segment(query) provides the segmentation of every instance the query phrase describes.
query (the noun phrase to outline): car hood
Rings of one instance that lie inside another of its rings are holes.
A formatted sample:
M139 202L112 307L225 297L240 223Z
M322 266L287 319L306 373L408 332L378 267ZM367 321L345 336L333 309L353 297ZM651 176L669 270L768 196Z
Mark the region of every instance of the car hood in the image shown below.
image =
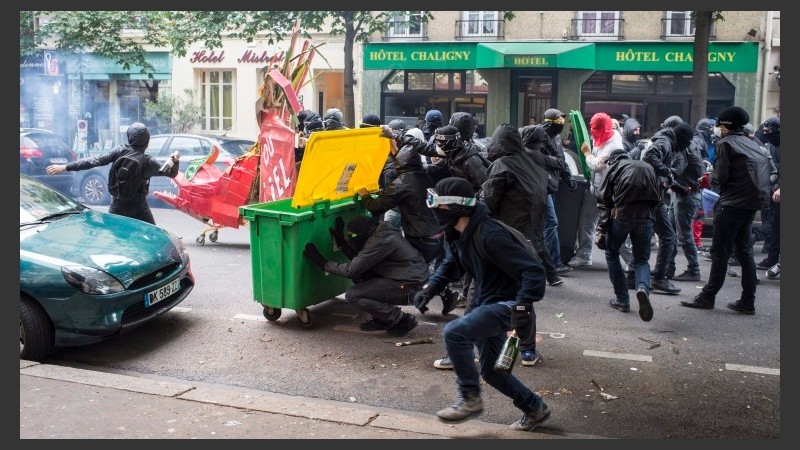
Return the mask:
M181 263L178 251L165 230L145 222L117 215L92 210L88 210L78 214L67 216L49 223L20 229L20 258L34 260L39 263L56 267L68 265L82 265L104 270L115 277L126 286L141 277L159 270L174 263Z

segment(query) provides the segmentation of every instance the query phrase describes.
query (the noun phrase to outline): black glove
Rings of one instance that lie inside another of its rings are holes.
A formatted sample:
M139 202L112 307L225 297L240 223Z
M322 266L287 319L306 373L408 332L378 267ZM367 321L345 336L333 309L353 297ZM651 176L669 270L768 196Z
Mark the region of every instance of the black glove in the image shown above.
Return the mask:
M342 248L345 246L346 242L344 235L345 224L342 217L336 217L334 228L329 228L330 233L335 242L338 247Z
M577 187L577 183L574 179L570 178L568 181L569 190L571 191L575 191Z
M597 231L595 237L595 244L597 248L604 251L607 250L606 235L606 233L604 232Z
M516 330L516 334L524 341L528 336L530 332L532 323L531 320L532 305L516 304L512 307L511 320L511 326L513 330Z
M424 285L422 290L418 291L414 296L413 301L414 306L423 314L428 310L428 307L426 306L434 295L433 291L431 289L429 284Z
M327 261L321 254L313 243L307 243L304 248L303 255L312 263L318 267L323 270Z
M674 192L674 193L679 194L683 197L685 197L689 193L687 189L679 184L674 182L668 187Z

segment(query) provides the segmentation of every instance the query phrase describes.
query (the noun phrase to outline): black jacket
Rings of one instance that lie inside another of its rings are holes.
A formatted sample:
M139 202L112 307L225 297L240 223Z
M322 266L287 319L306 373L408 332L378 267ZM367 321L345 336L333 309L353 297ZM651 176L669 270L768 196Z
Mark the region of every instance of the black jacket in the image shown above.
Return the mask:
M538 126L526 126L521 129L522 142L528 155L532 158L537 165L545 169L547 173L548 187L547 192L552 195L558 191L560 180L570 181L571 177L566 161L563 150L563 145L560 154L553 144L553 140L547 134L542 127Z
M608 171L601 186L599 198L604 207L600 208L600 215L597 226L599 230L606 232L610 229L611 219L622 220L645 219L653 220L655 207L661 200L661 189L657 184L657 180L653 167L646 162L623 156L613 161L608 167Z
M428 283L435 292L440 292L449 282L458 281L466 273L472 275L475 288L473 304L477 306L505 301L512 301L518 304L529 306L543 298L546 285L546 274L543 264L524 247L500 224L486 220L489 214L488 208L482 201L478 201L466 229L456 238L446 237L445 254L441 264L429 278ZM482 222L479 238L483 240L484 248L489 254L490 260L484 260L475 248L472 235Z
M670 128L666 128L657 132L651 139L651 143L643 152L642 160L648 163L653 167L658 178L658 183L662 191L661 193L662 201L668 204L670 199L669 195L666 192L670 184L670 180L673 176L673 172L671 168L673 156L673 149L676 137L674 131Z
M375 198L370 195L362 196L362 201L365 207L374 215L378 215L398 206L400 214L401 226L406 237L430 237L442 231L431 210L427 207L426 202L427 189L435 186L427 172L423 169L419 154L414 151L410 146L403 146L395 156L389 156L394 161L397 175Z
M442 161L433 169L429 169L434 180L452 176L463 178L469 181L476 193L480 190L481 186L486 179L487 165L484 159L480 154L480 149L471 139L463 142L463 146L450 152L447 156L442 156L437 153L435 142L424 142L410 135L404 135L398 145L402 147L409 146L421 155L439 157Z
M768 152L764 153L755 140L745 135L743 131L737 131L728 134L716 143L716 154L712 179L720 187L718 205L734 207L749 210L760 210L763 205L759 199L759 193L753 186L749 172L755 161L769 157ZM773 163L771 167L770 183L774 185L777 181L778 173Z
M404 238L399 229L387 222L380 222L361 250L352 260L346 263L338 263L334 261L329 261L325 264L324 271L332 274L351 279L359 278L369 271L379 277L393 280L402 283L418 285L424 282L428 274L428 266L419 251L415 248Z
M705 171L705 166L701 154L701 146L704 142L701 137L695 135L689 147L682 151L673 154L673 159L671 165L676 183L686 189L687 194L695 193L699 192L699 179ZM679 190L675 190L675 193L680 196L687 195Z

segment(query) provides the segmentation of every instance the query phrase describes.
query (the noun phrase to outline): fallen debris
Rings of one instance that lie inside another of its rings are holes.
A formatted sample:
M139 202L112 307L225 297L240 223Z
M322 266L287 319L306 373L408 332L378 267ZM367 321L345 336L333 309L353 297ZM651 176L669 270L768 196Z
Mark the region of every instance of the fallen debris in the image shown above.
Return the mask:
M430 344L434 343L433 339L431 338L423 338L425 339L414 340L416 341L397 342L395 345L398 347L411 345L424 344Z
M660 346L662 342L658 341L654 341L646 339L640 337L639 339L643 341L651 344L648 348L648 349L652 349Z
M614 400L619 398L620 397L616 396L604 392L604 389L596 380L592 379L591 382L593 384L600 390L599 394L603 399L607 401L610 400Z

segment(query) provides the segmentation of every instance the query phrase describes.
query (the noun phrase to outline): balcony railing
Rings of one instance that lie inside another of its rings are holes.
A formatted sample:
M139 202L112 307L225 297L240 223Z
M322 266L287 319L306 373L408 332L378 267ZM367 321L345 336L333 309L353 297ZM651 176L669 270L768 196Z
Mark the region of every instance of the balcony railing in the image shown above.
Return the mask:
M571 26L570 39L593 38L611 38L620 40L624 40L624 23L625 19L572 19Z
M413 21L393 21L388 24L389 28L382 34L382 41L413 40L428 40L428 33L427 22Z
M694 28L689 26L684 19L661 18L662 25L661 28L661 39L686 37L687 38L693 38L695 34ZM712 40L716 39L715 28L712 23L710 38Z
M505 20L457 20L455 23L455 40L474 39L487 39L504 40L504 26Z

